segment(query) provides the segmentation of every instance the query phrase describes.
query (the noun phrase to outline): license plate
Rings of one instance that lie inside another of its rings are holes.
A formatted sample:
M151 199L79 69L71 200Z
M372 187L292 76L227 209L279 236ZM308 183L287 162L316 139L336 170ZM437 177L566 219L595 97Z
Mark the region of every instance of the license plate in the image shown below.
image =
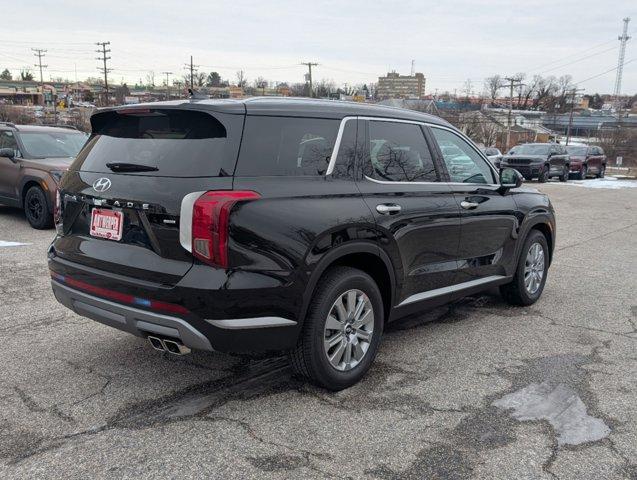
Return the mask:
M91 215L90 235L96 237L118 241L122 238L123 220L123 212L105 209L93 208Z

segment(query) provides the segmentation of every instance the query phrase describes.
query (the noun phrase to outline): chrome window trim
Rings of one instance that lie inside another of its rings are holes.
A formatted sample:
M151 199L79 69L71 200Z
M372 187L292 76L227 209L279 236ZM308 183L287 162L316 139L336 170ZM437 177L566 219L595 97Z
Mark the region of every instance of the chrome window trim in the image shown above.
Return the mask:
M325 176L332 175L340 147L345 126L348 120L362 120L412 124L445 130L455 134L467 142L470 146L486 163L488 167L493 173L495 178L499 178L499 174L485 155L473 145L472 140L458 130L434 123L414 120L409 120L386 117L354 116L346 116L341 121L335 143L325 175ZM382 184L419 184L423 185L432 184L441 184L471 186L484 186L499 187L498 183L473 183L451 182L399 182L375 180L365 176L364 178L371 181Z

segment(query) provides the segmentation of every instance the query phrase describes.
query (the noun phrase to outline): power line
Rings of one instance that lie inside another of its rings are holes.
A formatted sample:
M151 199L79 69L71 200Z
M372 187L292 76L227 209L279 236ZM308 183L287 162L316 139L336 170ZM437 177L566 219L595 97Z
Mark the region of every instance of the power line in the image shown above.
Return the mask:
M111 59L111 57L106 55L112 50L106 48L111 42L97 42L96 45L102 47L101 50L96 50L97 53L101 53L103 55L100 57L96 57L97 60L101 60L103 63L103 67L98 67L98 70L102 71L104 75L105 91L105 104L108 105L109 101L108 72L112 71L107 66L107 60Z
M575 85L579 85L580 84L599 77L611 72L616 71L619 67L619 65L610 69L580 81L575 83ZM626 65L635 61L637 61L637 57L636 57L624 62L623 61L623 65Z

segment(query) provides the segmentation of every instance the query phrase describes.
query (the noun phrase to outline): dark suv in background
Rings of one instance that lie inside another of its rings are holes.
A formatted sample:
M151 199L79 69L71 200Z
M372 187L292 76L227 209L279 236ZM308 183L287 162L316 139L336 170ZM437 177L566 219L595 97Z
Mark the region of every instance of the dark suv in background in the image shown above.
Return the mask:
M570 159L565 147L559 144L549 143L529 143L515 146L500 160L500 168L514 168L520 172L525 178L529 180L537 178L539 182L545 182L554 177L558 177L560 181L565 182L568 180L570 172Z
M507 302L518 305L531 305L542 293L555 242L555 218L547 195L520 187L522 179L514 169L497 172L469 139L440 118L406 110L341 102L266 98L262 99L179 101L102 110L91 118L93 133L60 185L61 214L48 257L53 290L58 301L82 315L149 340L155 349L183 355L193 349L229 352L288 351L295 370L325 388L342 389L358 381L371 366L387 322L498 285Z
M71 127L59 127L28 125L17 125L6 122L0 122L0 203L24 209L26 217L32 227L41 229L53 227L57 186L62 176L86 141L87 135Z
M566 148L570 158L570 171L572 175L576 175L577 179L585 179L588 175L593 174L598 178L603 178L605 174L607 159L602 148L598 146L574 145L569 145Z

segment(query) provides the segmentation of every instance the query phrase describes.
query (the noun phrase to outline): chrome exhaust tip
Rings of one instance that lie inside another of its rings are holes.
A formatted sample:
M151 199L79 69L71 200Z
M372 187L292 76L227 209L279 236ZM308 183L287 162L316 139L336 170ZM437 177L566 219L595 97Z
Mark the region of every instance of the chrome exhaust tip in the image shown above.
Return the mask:
M175 355L183 355L191 353L191 349L186 346L180 342L172 340L164 339L162 342L165 349L168 352Z
M162 352L166 350L162 341L162 340L156 337L152 336L147 337L151 345L155 350L162 351Z

